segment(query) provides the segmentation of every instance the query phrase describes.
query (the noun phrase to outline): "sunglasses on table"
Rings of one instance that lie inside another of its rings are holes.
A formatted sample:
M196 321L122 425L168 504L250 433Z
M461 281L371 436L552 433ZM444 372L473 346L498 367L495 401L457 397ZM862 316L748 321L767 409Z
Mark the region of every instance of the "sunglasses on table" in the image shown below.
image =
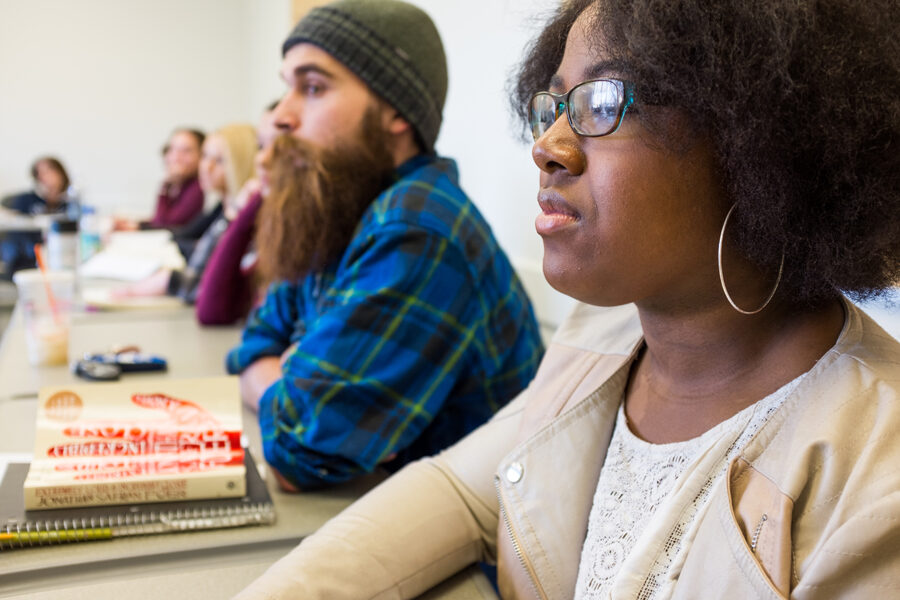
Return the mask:
M534 140L538 140L564 112L573 131L579 135L589 137L596 137L608 135L616 131L620 125L627 110L634 102L633 84L627 81L605 78L581 82L565 93L561 94L545 91L534 94L529 101L529 123Z

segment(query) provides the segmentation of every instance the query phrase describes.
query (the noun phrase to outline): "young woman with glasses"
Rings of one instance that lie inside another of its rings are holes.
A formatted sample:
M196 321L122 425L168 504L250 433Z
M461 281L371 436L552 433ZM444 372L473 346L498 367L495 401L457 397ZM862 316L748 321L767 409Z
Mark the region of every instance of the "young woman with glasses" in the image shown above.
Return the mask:
M900 565L900 344L845 298L869 296L900 281L900 6L894 1L799 0L792 2L575 0L563 4L531 49L518 75L514 98L534 137L533 158L540 170L536 227L544 243L544 274L554 287L582 302L557 334L531 387L487 424L441 455L411 465L334 519L246 590L244 597L412 597L474 561L497 561L500 592L508 598L866 598L891 594Z

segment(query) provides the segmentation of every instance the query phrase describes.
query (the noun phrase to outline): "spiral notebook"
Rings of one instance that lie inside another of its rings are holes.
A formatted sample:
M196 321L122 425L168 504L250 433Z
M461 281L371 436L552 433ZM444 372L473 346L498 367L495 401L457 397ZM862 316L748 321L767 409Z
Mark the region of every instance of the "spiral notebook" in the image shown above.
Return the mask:
M246 493L245 497L146 504L123 505L30 511L25 511L23 487L28 468L27 463L13 463L8 465L0 487L0 551L15 548L107 539L120 537L272 524L275 520L274 504L249 452L244 452L246 471Z

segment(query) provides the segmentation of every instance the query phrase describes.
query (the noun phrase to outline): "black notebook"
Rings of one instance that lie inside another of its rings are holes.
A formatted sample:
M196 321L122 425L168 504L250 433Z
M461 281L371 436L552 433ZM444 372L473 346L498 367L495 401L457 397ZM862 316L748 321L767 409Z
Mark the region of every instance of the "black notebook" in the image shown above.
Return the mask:
M117 537L272 524L275 520L274 506L249 452L244 451L247 493L244 497L129 505L95 506L80 508L25 511L23 487L29 464L24 463L9 463L0 486L0 550L60 543L109 539Z

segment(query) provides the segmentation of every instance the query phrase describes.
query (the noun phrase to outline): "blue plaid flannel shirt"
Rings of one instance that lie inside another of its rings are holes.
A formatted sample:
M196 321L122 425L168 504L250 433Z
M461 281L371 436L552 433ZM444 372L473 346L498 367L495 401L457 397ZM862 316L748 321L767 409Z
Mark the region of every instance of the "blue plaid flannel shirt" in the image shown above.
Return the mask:
M343 481L372 470L381 463L393 470L419 457L436 453L475 429L522 390L533 377L543 352L539 329L525 291L483 217L459 187L457 169L453 160L421 155L399 167L395 184L380 194L368 208L340 262L297 283L281 282L271 285L263 304L250 316L240 344L227 357L227 370L237 374L261 357L279 355L296 344L283 366L283 377L266 390L260 401L259 418L266 460L290 481L306 489Z

